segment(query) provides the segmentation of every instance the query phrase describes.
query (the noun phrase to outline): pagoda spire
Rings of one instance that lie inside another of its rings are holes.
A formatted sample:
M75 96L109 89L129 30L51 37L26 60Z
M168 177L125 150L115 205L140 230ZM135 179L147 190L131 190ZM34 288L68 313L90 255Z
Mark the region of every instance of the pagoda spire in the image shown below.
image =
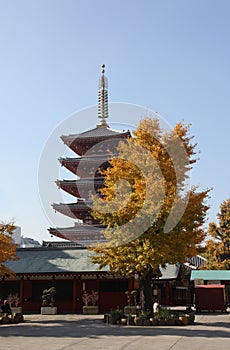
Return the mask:
M98 97L98 117L100 121L100 122L97 126L97 128L107 128L109 127L107 123L106 124L106 120L108 117L108 80L105 76L104 74L105 72L105 66L103 63L101 67L102 68L101 73L102 74L100 80L99 78Z

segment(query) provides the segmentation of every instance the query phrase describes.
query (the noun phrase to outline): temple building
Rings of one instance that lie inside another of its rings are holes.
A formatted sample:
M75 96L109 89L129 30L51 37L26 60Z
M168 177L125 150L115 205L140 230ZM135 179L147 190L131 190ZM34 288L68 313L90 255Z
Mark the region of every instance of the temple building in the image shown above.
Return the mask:
M80 313L84 311L85 295L99 295L96 304L99 312L107 312L118 307L122 308L127 304L126 291L131 291L139 287L138 275L129 278L111 273L108 266L99 271L98 265L93 264L90 257L93 253L86 248L91 244L106 241L102 231L104 227L92 217L92 194L100 195L99 189L104 186L104 178L101 172L109 166L109 159L117 155L117 147L120 141L125 140L131 136L129 131L118 131L111 129L107 123L108 115L108 83L104 73L104 65L102 65L102 71L99 83L98 96L98 123L93 129L77 134L72 134L60 137L65 145L75 152L76 158L59 158L60 164L77 177L73 180L57 180L56 183L59 189L68 193L73 196L73 201L69 203L53 203L53 210L74 219L73 227L55 227L48 230L51 235L61 238L63 241L54 242L48 241L43 243L42 247L24 248L17 249L18 260L7 261L6 266L15 272L15 276L2 276L0 286L0 298L5 299L10 295L15 297L24 313L36 313L40 312L42 301L41 295L43 290L52 287L56 287L56 304L58 313ZM188 283L189 278L182 276L180 266L173 266L169 265L166 269L162 269L162 276L158 279L153 281L153 290L159 298L161 304L183 304L191 303L192 298L191 287Z
M99 312L107 311L118 306L123 307L126 303L125 291L135 289L135 279L112 274L107 267L99 271L98 265L92 263L90 257L92 253L86 248L92 243L106 241L101 231L103 227L91 216L92 206L91 194L97 194L99 189L104 185L104 179L100 171L107 168L109 159L115 154L119 142L131 136L129 131L117 131L110 128L107 123L108 113L108 83L104 73L104 65L102 65L102 74L99 82L98 99L98 123L94 129L80 133L61 137L64 143L77 154L75 158L59 158L60 164L77 176L75 180L57 180L57 185L60 189L72 195L74 199L72 203L65 203L53 204L54 210L77 221L72 227L62 228L48 228L51 235L67 240L60 242L44 242L41 248L17 248L17 256L20 260L8 261L6 265L17 274L12 278L5 276L1 279L0 288L0 298L5 299L10 295L19 296L19 305L24 313L40 312L42 291L51 287L56 287L56 304L58 313L83 313L84 301L83 295L98 292L97 306Z
M76 180L60 180L56 181L58 188L72 195L75 200L71 203L65 203L53 204L53 209L62 214L78 220L73 227L61 228L50 228L49 231L51 235L79 243L86 246L94 242L104 241L105 239L101 231L104 227L94 219L91 214L92 208L92 194L97 192L104 184L104 178L100 172L109 166L108 162L111 157L116 155L116 150L119 142L132 136L129 131L118 131L111 129L107 123L108 113L108 81L104 74L105 66L102 64L102 73L99 81L98 98L98 117L99 121L95 128L78 134L72 134L60 137L66 146L76 153L76 158L59 158L60 164L77 176Z

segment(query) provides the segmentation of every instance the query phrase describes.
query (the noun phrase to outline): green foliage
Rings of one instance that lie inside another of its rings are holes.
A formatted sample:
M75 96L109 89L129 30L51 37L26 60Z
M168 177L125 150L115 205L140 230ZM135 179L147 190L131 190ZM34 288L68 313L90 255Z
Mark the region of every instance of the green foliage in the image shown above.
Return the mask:
M42 306L54 306L55 302L55 297L56 291L55 287L50 287L52 288L46 289L42 292Z
M110 321L112 324L116 324L117 322L121 320L121 318L125 317L125 315L123 311L124 310L122 310L118 308L116 309L114 309L110 311Z
M152 314L151 310L147 309L148 310L143 310L140 312L140 316L142 317L149 318Z
M168 319L172 318L172 314L170 310L166 308L162 307L161 307L159 311L160 312L157 312L154 316L154 318L159 319L165 320Z

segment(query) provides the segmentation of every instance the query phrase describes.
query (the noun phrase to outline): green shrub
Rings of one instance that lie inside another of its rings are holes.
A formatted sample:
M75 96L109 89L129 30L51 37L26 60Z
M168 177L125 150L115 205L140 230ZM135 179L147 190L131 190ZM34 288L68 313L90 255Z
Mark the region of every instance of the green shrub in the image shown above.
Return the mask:
M110 319L112 324L116 324L118 320L119 322L123 316L124 317L125 316L123 311L122 310L117 308L118 309L111 310L110 313Z
M42 306L52 306L50 307L54 306L55 302L55 297L56 291L55 287L51 287L51 288L43 290L42 295Z
M151 317L151 311L147 309L148 310L143 310L141 311L139 316L147 318Z
M162 320L168 319L173 317L171 311L169 309L165 308L162 307L159 311L159 312L154 315L154 318L159 319L164 319Z

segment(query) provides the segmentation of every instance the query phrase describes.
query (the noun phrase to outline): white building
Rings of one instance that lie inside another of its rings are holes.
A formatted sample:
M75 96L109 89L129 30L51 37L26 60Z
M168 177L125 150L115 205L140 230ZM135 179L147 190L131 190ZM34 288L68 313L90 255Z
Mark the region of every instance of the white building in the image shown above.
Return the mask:
M12 238L14 243L18 245L21 248L39 247L41 247L41 244L37 241L32 238L27 237L23 237L21 234L21 227L17 226L16 227L13 231Z
M14 243L19 245L20 247L21 243L21 227L17 226L16 227L13 231L13 233L11 237L12 237Z
M41 247L41 244L37 241L32 238L27 237L23 237L23 235L21 239L21 243L20 247L23 248L39 247Z

